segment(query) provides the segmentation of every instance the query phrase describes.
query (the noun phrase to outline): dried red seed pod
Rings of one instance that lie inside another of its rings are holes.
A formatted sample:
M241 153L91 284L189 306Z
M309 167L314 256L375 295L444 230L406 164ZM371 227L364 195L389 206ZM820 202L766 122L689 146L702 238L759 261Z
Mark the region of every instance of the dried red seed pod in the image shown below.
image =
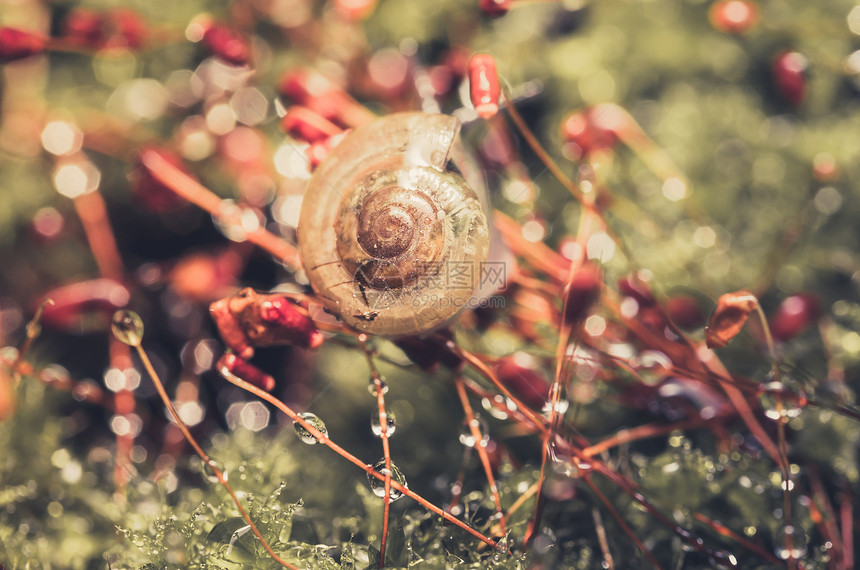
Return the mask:
M487 15L493 17L499 17L507 13L510 9L512 4L512 0L479 0L479 8Z
M305 149L305 153L310 169L313 170L326 158L330 150L324 143L314 143L310 145Z
M488 54L476 54L469 60L468 71L471 101L480 118L489 119L499 111L498 101L500 93L500 88L495 59Z
M118 48L138 49L143 45L147 32L146 24L139 14L131 10L122 8L103 12L99 12L87 9L75 9L69 13L64 23L63 36L68 42L91 49Z
M245 37L229 27L219 24L212 24L204 33L202 40L204 45L211 53L229 63L237 65L243 65L248 63L250 54L250 47Z
M592 306L599 296L602 283L602 273L599 267L593 263L585 263L578 270L564 290L565 304L563 324L569 327L575 327L582 323Z
M275 382L274 378L236 355L232 353L226 353L217 361L216 368L222 376L232 375L248 382L270 393L275 388Z
M668 324L665 314L659 309L654 306L649 307L645 307L639 310L635 317L637 321L650 330L662 333Z
M669 299L666 305L666 311L672 321L681 328L689 330L702 326L704 323L704 316L698 303L695 298L685 295L679 295Z
M352 129L348 129L336 135L319 142L312 143L305 151L308 159L309 165L312 170L316 168L328 155L331 151Z
M107 26L112 32L109 36L106 42L106 47L126 47L132 49L139 49L143 44L148 33L146 22L143 19L138 13L129 9L122 8L111 10L107 15Z
M717 348L726 346L740 331L745 324L751 312L756 309L758 302L753 294L744 290L724 294L719 299L716 308L710 318L705 330L706 345L710 348Z
M130 294L127 288L117 281L106 278L102 278L70 284L54 289L45 294L42 298L50 298L54 303L46 305L41 318L43 325L71 332L87 332L107 329L113 314L116 310L126 307L130 299Z
M779 93L789 104L796 106L803 102L806 96L806 76L809 65L808 59L801 53L794 51L783 51L774 60L771 68L775 86Z
M305 311L284 297L274 295L266 297L260 305L260 316L263 320L277 326L265 330L267 334L263 334L257 339L252 335L252 340L256 340L261 346L263 342L274 344L283 342L313 349L321 345L324 339L323 334L317 330L315 324Z
M44 52L46 45L46 39L31 32L9 27L0 27L0 63L8 63L20 60Z
M270 346L284 344L290 344L312 349L317 347L325 340L305 310L284 297L276 294L262 295L250 288L245 288L230 297L218 300L210 305L210 311L226 345L243 358L248 359L254 355L254 346Z
M520 354L500 359L494 369L499 381L509 389L511 393L532 409L541 409L547 400L550 388L550 382L534 368L518 361L522 359Z
M280 124L284 131L295 138L311 143L315 143L323 141L342 132L342 129L321 115L310 109L299 105L294 105L288 109Z
M63 37L70 42L85 47L96 49L101 47L104 40L102 30L103 18L101 14L93 10L81 8L70 11L63 23Z
M619 279L618 284L619 291L624 295L635 299L640 308L650 307L656 305L656 299L647 281L637 274L633 274Z
M280 80L278 86L278 90L280 94L296 104L304 105L313 98L338 90L338 87L325 76L315 71L304 69L294 69L285 73Z
M342 89L328 78L320 73L312 70L298 69L287 72L281 79L278 86L279 92L293 103L309 108L325 118L333 121L337 119L346 96Z
M743 34L750 31L758 24L759 12L757 4L750 0L719 0L712 4L709 10L709 19L713 27L720 32L735 34Z
M770 320L771 335L778 341L786 341L797 336L818 319L821 313L820 305L818 299L809 293L802 293L787 298L782 302Z
M157 213L162 213L174 210L188 203L185 199L180 196L154 176L150 170L142 163L141 156L146 152L154 152L171 165L176 167L183 172L194 178L181 157L172 151L154 146L144 146L139 149L132 161L133 166L128 176L131 183L132 194L145 208Z
M416 336L401 337L393 341L408 356L410 360L423 370L434 371L438 369L440 364L451 369L458 369L462 363L462 359L450 349L447 342L452 336L451 331L443 330L431 337L423 338Z
M239 322L230 309L230 298L224 298L210 304L210 312L222 338L226 346L245 359L251 358L254 354L254 350L249 341Z

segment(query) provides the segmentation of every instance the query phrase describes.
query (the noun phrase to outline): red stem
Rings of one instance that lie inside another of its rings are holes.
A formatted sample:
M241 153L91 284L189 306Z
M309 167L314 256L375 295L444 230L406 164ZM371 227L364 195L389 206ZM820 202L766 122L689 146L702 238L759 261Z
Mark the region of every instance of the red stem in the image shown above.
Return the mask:
M359 335L359 341L362 349L367 359L370 369L376 392L378 408L378 415L380 426L380 435L382 442L385 466L384 478L383 513L383 527L380 541L379 568L383 568L385 563L385 555L389 525L391 497L391 459L389 442L387 413L385 407L383 383L374 363L371 352L366 343L367 339L366 335Z
M213 216L218 217L222 215L222 199L184 172L164 159L158 152L152 149L144 149L139 156L143 164L157 180L172 190L178 195L195 204L208 212ZM296 270L301 267L301 261L297 249L277 236L269 232L262 227L246 233L246 239L274 256L291 269Z
M458 377L455 380L455 384L466 418L474 444L482 464L494 501L497 513L500 518L500 534L504 535L506 531L499 491L492 470L486 448L483 444L483 434L481 433L479 425L467 396L464 384L462 378Z
M318 442L328 447L333 451L359 468L369 475L381 481L385 481L386 476L366 464L334 442L298 415L284 403L270 394L243 380L236 377L227 378L233 384L251 393L275 406L293 421L298 423L314 436ZM395 481L391 480L391 487L417 502L430 511L465 531L493 548L497 546L496 542L485 536L409 489Z

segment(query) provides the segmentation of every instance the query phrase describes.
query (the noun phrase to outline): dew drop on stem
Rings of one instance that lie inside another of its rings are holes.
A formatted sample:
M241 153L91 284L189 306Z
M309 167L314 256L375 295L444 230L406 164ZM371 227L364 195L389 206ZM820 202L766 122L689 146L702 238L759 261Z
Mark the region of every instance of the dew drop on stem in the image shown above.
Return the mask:
M377 387L376 383L372 377L371 377L370 381L368 385L368 390L371 395L375 397L377 396ZM382 394L387 394L389 389L387 385L384 380L380 380Z
M546 402L542 410L543 414L548 417L551 416L554 411L560 415L564 415L567 411L569 409L570 403L567 399L560 399L555 403L555 407L550 401Z
M724 551L715 551L711 554L709 562L712 568L719 569L729 569L738 567L738 562L736 557L731 553Z
M477 416L474 421L476 424L481 437L479 442L476 442L476 439L472 431L472 426L467 422L462 426L459 438L460 443L467 447L475 447L476 443L484 447L489 439L487 422Z
M786 376L779 379L769 374L767 381L759 386L758 393L759 401L766 417L772 420L778 420L787 421L800 415L807 402L807 398L805 394L790 377Z
M114 336L120 341L130 346L136 347L141 345L144 332L144 326L142 320L138 314L129 310L119 310L114 313L111 323L111 329Z
M387 409L385 410L386 422L386 428L387 436L389 437L393 435L396 428L396 418L394 414L391 410ZM380 420L380 414L375 410L371 415L371 429L374 435L378 437L382 437L382 430Z
M372 492L379 497L384 497L385 493L385 488L384 481L377 478L368 473L368 479ZM390 468L391 480L406 488L407 485L406 478L394 463L390 463ZM377 462L372 468L383 475L390 472L386 468L386 463L384 459ZM389 496L392 501L396 500L402 497L403 493L391 486Z
M798 559L805 555L807 551L807 537L802 529L793 525L785 525L778 530L774 538L775 544L775 553L781 560Z
M217 483L228 480L228 474L225 468L221 462L213 458L209 458L208 460L204 460L202 464L204 474L210 482ZM221 474L220 480L217 473Z
M516 406L508 399L501 395L498 394L491 397L484 397L481 401L482 408L492 417L499 420L507 420L510 416L510 412L516 410Z
M318 431L327 439L328 435L327 428L324 422L317 416L315 414L306 412L298 414L299 417ZM299 422L294 422L293 426L300 439L305 443L311 445L318 443L318 438Z

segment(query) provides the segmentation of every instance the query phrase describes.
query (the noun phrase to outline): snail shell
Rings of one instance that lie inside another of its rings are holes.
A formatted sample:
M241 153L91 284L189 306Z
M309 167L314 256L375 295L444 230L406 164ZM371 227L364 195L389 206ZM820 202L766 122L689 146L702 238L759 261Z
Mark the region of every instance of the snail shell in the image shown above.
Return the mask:
M458 143L459 121L451 116L416 113L393 114L354 130L332 150L311 178L302 205L298 233L300 253L311 285L328 309L341 317L346 324L361 332L389 336L411 335L431 330L453 319L469 302L478 286L490 243L487 218L478 196L451 166L451 151Z

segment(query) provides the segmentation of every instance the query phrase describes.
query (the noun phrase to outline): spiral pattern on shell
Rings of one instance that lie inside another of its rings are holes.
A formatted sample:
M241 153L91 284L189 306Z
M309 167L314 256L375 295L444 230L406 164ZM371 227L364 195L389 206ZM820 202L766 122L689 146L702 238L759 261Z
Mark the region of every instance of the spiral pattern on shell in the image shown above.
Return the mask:
M387 336L401 336L426 332L451 321L468 303L478 286L489 245L487 218L478 196L452 166L450 152L458 140L459 121L451 116L416 113L393 114L353 131L335 147L310 180L303 202L298 231L300 252L311 286L329 309L358 331Z

